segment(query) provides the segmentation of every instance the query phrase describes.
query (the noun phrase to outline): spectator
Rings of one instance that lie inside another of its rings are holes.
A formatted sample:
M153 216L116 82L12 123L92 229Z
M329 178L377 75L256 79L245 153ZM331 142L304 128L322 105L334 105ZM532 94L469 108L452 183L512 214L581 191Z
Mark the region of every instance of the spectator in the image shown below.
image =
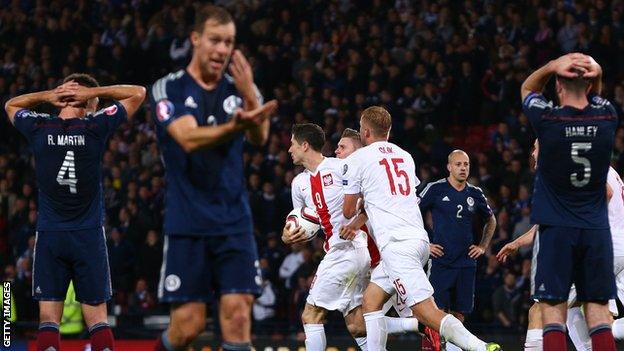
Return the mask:
M136 272L135 271L136 276L141 277L146 281L149 291L155 292L160 278L160 269L162 261L163 249L158 232L154 230L149 230L144 243L140 246L137 257Z
M498 287L492 297L494 313L500 325L506 328L511 328L518 327L517 320L518 319L517 312L522 295L519 292L516 286L516 277L513 273L509 272L505 274L504 285Z
M136 315L144 315L149 313L155 308L156 301L152 294L148 289L148 285L146 280L142 278L139 278L136 283L134 293L129 297L128 304L128 313Z

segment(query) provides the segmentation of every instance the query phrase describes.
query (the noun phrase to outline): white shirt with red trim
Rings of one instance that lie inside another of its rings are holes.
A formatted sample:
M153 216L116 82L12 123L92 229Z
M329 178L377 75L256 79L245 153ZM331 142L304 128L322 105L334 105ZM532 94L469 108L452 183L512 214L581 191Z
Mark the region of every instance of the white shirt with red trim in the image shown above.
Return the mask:
M612 237L614 256L624 256L624 183L614 168L610 166L608 173L607 182L613 192L612 196L608 204L608 211L609 223Z
M341 227L347 225L350 221L343 216L342 209L344 200L342 168L343 164L341 160L334 158L325 158L318 166L315 172L305 170L294 178L291 185L292 189L291 193L293 205L293 208L302 207L307 207L316 209L318 215L326 238L324 245L324 249L326 252L335 245L352 242L359 247L366 247L367 243L367 238L365 233L361 231L355 239L351 240L344 240L339 237L339 232Z
M377 246L382 250L391 241L399 241L417 238L429 242L427 233L424 228L422 217L418 204L416 189L420 182L416 175L414 161L411 155L396 145L388 142L375 142L356 151L344 160L343 173L343 187L345 194L363 194L365 209L369 218Z

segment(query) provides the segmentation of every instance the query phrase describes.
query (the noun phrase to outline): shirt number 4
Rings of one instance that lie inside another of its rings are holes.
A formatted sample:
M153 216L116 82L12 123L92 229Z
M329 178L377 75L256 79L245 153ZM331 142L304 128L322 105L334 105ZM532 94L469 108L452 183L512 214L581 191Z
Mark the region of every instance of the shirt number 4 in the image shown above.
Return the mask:
M77 188L76 186L78 181L76 177L74 151L69 150L66 154L62 164L57 175L56 179L59 184L65 186L69 186L70 193L75 194L77 193Z

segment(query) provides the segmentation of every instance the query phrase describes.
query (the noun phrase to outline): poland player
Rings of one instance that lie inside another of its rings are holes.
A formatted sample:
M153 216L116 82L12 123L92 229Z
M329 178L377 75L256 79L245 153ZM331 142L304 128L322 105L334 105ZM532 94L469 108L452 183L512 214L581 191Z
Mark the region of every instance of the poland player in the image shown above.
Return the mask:
M362 350L366 350L365 328L361 310L362 294L367 283L370 266L370 258L367 246L367 234L361 230L353 240L341 239L337 231L348 222L342 213L343 194L342 189L342 162L338 159L324 157L320 152L325 142L324 133L319 126L312 124L298 124L293 127L292 136L292 144L289 150L295 164L304 166L305 170L294 179L292 185L293 208L302 207L316 208L325 236L324 248L326 253L317 270L302 316L306 338L305 342L307 350L326 350L326 340L323 323L328 311L335 310L343 313L349 331L353 336ZM282 239L289 244L302 241L304 233L301 228L284 228ZM340 155L345 156L350 152L348 142L343 140L342 149L339 144ZM411 320L414 326L412 330L416 330L416 320Z
M449 341L465 350L500 350L500 346L493 343L487 344L469 332L457 318L445 313L437 308L432 298L433 290L422 267L429 258L429 242L427 233L424 229L415 190L419 182L415 174L415 165L411 155L396 145L388 142L391 120L390 114L381 107L374 106L366 109L362 114L360 122L360 134L364 146L348 158L344 170L344 188L345 194L343 213L348 219L357 215L357 202L363 195L365 209L371 223L375 240L380 250L384 271L388 275L400 297L411 309L416 318L422 323L436 330ZM384 350L387 337L387 327L382 310L372 311L366 310L366 304L364 314L369 350Z

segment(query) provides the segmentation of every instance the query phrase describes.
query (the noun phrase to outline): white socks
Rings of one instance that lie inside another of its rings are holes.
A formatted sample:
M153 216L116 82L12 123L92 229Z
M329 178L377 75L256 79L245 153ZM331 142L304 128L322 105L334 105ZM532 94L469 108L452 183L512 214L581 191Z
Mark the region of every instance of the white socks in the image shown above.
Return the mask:
M567 313L567 317L566 324L568 330L568 334L574 345L577 351L592 351L592 346L591 339L589 335L588 327L584 316L582 312L580 307L574 307L568 309Z
M364 313L364 318L366 327L367 337L367 346L369 351L385 351L386 342L388 333L385 316L384 312L380 310L368 313Z
M323 324L304 324L304 330L306 338L305 341L306 351L326 351L326 338Z
M449 342L446 342L445 349L447 351L462 351L462 349L455 345Z
M620 341L624 339L624 318L619 318L621 319L616 319L612 325L612 331L614 338L616 341Z
M361 351L368 351L367 344L367 338L365 337L354 337L355 340L359 347Z
M387 329L387 333L390 334L412 332L418 331L418 322L416 318L404 318L384 317L386 322Z
M479 339L467 330L459 320L448 313L441 321L439 334L447 340L447 342L450 342L464 350L469 351L484 351L486 348L486 343Z
M527 329L526 339L524 347L525 351L543 351L543 329Z

